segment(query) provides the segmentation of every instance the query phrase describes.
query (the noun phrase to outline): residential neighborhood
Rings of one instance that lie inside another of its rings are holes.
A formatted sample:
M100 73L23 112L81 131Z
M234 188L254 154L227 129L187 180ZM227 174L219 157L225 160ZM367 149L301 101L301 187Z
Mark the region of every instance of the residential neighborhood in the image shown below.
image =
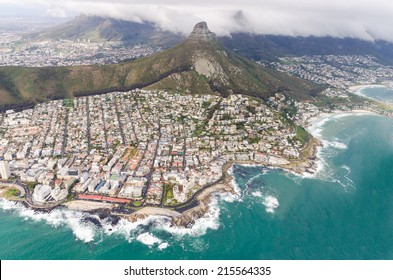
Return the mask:
M56 66L70 66L100 64L98 65L118 63L125 60L134 59L150 55L161 50L160 48L155 46L138 44L131 46L125 45L119 41L94 42L89 39L83 38L75 40L68 40L64 39L58 40L50 40L32 43L21 44L16 41L19 37L11 36L6 37L4 34L0 38L0 66L16 66L33 67Z
M285 166L292 159L298 158L303 143L296 138L295 128L277 113L259 100L241 95L231 95L225 98L215 95L190 95L160 91L134 90L127 92L115 92L107 94L45 102L27 110L16 112L10 110L4 113L0 120L0 158L9 165L11 174L21 181L35 185L33 201L43 204L59 201L71 195L84 199L111 201L110 197L138 205L172 206L183 204L198 191L215 183L222 178L224 165L231 162L253 162Z
M304 79L312 81L318 84L326 84L331 87L344 90L351 86L358 84L369 84L392 80L393 76L393 70L392 66L381 64L378 59L370 55L306 55L299 57L281 57L279 62L264 63L265 65L286 73L300 77Z

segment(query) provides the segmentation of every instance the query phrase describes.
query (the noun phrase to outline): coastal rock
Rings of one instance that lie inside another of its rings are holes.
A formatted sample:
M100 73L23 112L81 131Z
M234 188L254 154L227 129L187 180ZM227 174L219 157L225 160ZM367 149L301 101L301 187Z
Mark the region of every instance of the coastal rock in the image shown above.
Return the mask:
M192 226L197 219L201 218L209 211L212 200L214 194L218 192L223 193L227 193L236 194L232 187L224 185L220 185L216 189L201 195L198 199L199 205L191 209L186 211L177 217L172 220L173 224L180 227L188 227Z

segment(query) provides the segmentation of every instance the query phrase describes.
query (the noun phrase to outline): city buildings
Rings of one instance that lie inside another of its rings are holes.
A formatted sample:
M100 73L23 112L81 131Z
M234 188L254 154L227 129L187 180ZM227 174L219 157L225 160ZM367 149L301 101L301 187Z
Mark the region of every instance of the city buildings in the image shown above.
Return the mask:
M7 180L10 178L11 174L9 164L7 161L0 161L0 172L2 179Z

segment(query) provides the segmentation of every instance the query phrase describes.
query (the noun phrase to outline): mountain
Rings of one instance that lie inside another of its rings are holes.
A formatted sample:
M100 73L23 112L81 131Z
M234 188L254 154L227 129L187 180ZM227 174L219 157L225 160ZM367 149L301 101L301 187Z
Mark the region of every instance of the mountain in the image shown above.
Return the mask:
M382 63L393 64L393 44L385 41L376 41L374 42L353 38L315 37L314 36L304 37L279 36L275 35L258 35L247 33L234 33L229 36L218 37L223 46L236 52L241 55L255 60L274 61L280 56L325 55L372 55L378 58ZM174 46L184 40L184 36L160 29L158 26L151 22L136 23L112 18L107 18L95 16L80 15L76 17L71 21L55 27L43 30L38 33L29 34L24 38L28 41L37 41L59 39L68 39L72 40L81 39L89 39L95 41L106 41L110 40L121 41L132 44L139 43L152 44L166 48ZM247 21L243 14L237 14L236 21L240 22Z
M26 35L25 39L29 41L55 40L62 39L74 40L81 39L89 39L93 41L122 41L133 44L137 43L152 44L163 47L167 47L172 46L184 40L184 36L163 30L151 22L147 22L139 23L109 18L94 16L79 15L72 20L61 25Z
M220 38L221 43L226 47L235 51L239 54L255 60L274 61L277 57L284 56L323 55L372 55L379 59L380 62L386 64L393 64L393 43L385 41L378 41L372 42L354 38L315 37L314 36L306 37L296 37L269 35L256 35L245 33L236 33L229 36Z
M5 67L0 68L0 101L3 108L19 104L39 102L49 99L98 94L113 91L124 91L136 88L146 87L152 89L179 90L192 93L211 93L215 92L225 95L234 93L245 94L262 98L268 98L272 93L279 92L289 94L298 99L309 99L322 89L321 87L304 80L289 76L283 73L263 67L234 53L223 48L213 32L209 30L206 23L202 22L197 24L188 38L179 45L148 57L112 65L98 65L67 67L47 67L39 68Z

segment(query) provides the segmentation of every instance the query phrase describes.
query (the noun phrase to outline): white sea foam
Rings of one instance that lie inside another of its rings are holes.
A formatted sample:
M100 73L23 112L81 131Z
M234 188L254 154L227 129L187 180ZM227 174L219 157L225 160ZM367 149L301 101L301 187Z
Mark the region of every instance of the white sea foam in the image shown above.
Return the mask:
M56 209L48 213L40 212L29 209L20 203L8 201L4 199L0 199L0 208L6 211L11 211L15 213L21 217L25 218L25 220L42 221L54 227L58 227L64 225L68 226L70 228L77 239L87 243L93 241L96 234L95 226L90 223L83 222L83 220L88 214L83 213L69 210Z
M276 208L280 207L279 206L279 202L277 198L271 195L266 195L268 196L264 197L263 204L266 208L265 207L266 212L270 213L274 213Z
M348 148L346 144L336 141L331 141L333 142L327 142L328 146L332 147L337 149L344 150Z
M150 247L157 244L161 244L162 242L161 240L152 234L147 232L140 234L136 239L140 242Z
M133 222L121 218L114 226L111 219L107 219L101 220L97 215L65 209L56 209L48 213L38 212L27 208L22 204L9 201L5 199L0 199L0 208L6 211L11 211L20 216L35 221L43 221L54 227L65 226L71 229L76 239L86 242L101 242L105 236L117 235L122 236L130 242L138 241L149 246L158 245L157 248L162 250L170 245L153 234L165 231L179 238L186 236L202 236L209 230L217 230L220 226L219 220L220 212L220 207L219 202L223 200L231 202L239 199L239 196L227 193L222 193L214 196L210 205L209 210L203 217L196 219L194 224L189 228L178 227L173 225L170 218L163 216L152 216ZM86 218L95 219L100 223L101 227L95 225Z
M163 250L167 248L169 245L169 244L165 242L166 243L161 243L158 247L159 250Z
M340 167L348 171L347 175L345 176L348 176L349 175L351 171L350 167L346 165L343 165Z
M329 181L333 181L330 178L332 174L332 171L328 164L327 159L331 158L337 154L337 150L344 150L348 148L347 144L341 139L334 138L330 140L324 139L322 137L322 132L326 123L332 121L340 122L342 117L354 116L373 115L377 114L372 112L361 110L355 110L351 111L338 111L331 113L323 113L318 116L309 119L309 125L305 127L307 131L322 142L323 147L317 147L317 159L315 171L314 169L312 173L306 172L300 176L306 178L316 178ZM349 142L348 138L345 142ZM298 176L298 174L294 174Z
M258 191L254 191L256 192L252 192L251 195L255 197L263 197L263 196L262 192Z
M232 178L231 183L235 192L240 195L241 195L241 191L242 192L240 187L237 183L234 175L234 170L233 172L234 165L233 165L229 168L228 173L231 177Z
M97 242L102 241L102 234L109 235L117 235L124 236L130 242L136 240L148 246L158 245L158 249L162 250L170 245L152 234L152 232L163 230L180 238L183 236L200 236L205 234L209 229L214 230L218 229L220 225L219 220L220 210L219 201L226 198L228 199L228 194L218 194L213 198L208 212L202 217L196 220L193 226L189 228L178 227L171 224L170 218L162 216L152 216L133 222L121 218L118 223L113 226L110 220L100 220L98 216L87 213L62 209L55 209L49 213L37 212L24 206L20 203L12 202L2 198L0 200L0 208L6 211L11 211L20 216L35 221L43 221L54 227L67 226L71 229L76 239L86 242L93 242L97 237ZM101 230L93 224L85 220L87 217L97 219L102 225Z
M209 229L213 230L217 230L220 225L219 220L220 212L220 208L219 204L220 196L218 195L213 198L208 211L202 218L196 219L194 224L192 227L188 228L179 227L170 225L169 223L165 223L161 224L158 228L164 230L177 236L183 236L187 235L192 236L201 236L206 234Z

